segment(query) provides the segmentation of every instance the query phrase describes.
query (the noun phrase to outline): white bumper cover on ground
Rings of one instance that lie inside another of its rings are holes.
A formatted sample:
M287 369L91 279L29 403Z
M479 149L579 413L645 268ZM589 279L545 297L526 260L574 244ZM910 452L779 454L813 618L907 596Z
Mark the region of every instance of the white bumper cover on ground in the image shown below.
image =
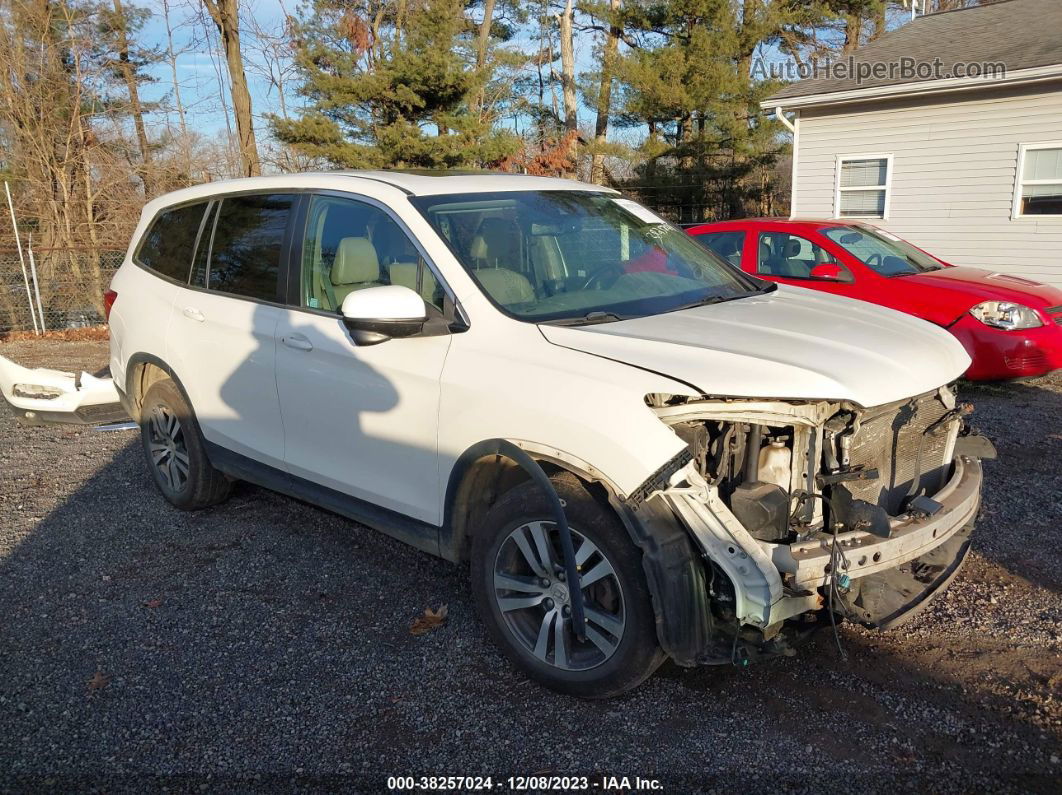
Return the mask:
M15 408L20 418L30 421L93 424L119 421L127 416L119 403L119 398L112 379L96 377L86 372L80 374L44 368L29 369L0 356L0 391L7 402Z

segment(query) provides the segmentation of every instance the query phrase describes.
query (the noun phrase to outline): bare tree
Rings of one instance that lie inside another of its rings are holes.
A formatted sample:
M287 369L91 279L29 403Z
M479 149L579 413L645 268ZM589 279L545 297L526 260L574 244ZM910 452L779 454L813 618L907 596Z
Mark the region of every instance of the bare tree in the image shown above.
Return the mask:
M0 115L4 119L20 194L26 195L42 246L60 248L72 253L63 261L73 278L88 278L92 298L101 306L100 274L98 262L100 215L97 202L101 185L93 177L108 175L96 158L101 146L89 125L88 113L100 106L85 88L94 81L105 81L99 66L86 57L95 33L86 10L50 0L8 0L4 3L0 33ZM47 263L42 278L47 282L58 265L58 259ZM89 257L74 256L73 248L88 245Z
M227 65L234 114L236 121L241 164L241 173L245 176L255 176L261 173L253 126L252 105L246 77L240 43L240 29L238 11L238 0L202 0L205 8L214 22L221 38Z
M139 78L136 67L131 58L127 19L121 0L112 0L114 12L114 33L117 47L118 69L125 84L129 99L129 111L133 121L141 158L141 177L143 181L145 192L148 196L153 195L151 157L151 150L144 122L144 111L139 95Z
M173 31L174 31L170 13L170 0L162 0L163 16L166 32L167 43L166 50L166 60L170 67L174 97L174 106L178 116L179 127L182 138L186 138L188 134L187 122L184 107L181 96L181 85L178 76L177 58L182 53L175 48Z
M270 29L261 24L252 14L249 19L249 24L252 44L250 49L258 56L247 60L247 69L262 77L269 83L270 89L276 89L280 116L285 119L289 117L287 101L286 88L295 71L292 53L291 19L282 3L280 3L283 18L278 25Z

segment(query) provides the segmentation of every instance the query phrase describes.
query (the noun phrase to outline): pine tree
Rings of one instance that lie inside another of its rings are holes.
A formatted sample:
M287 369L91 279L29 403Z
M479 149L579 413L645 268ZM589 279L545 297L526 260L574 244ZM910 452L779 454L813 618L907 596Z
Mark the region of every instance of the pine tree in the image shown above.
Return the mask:
M296 62L302 82L300 93L308 99L308 106L299 119L270 118L277 138L303 153L341 167L406 167L445 168L492 165L516 149L517 141L511 133L492 129L490 117L479 111L486 63L477 70L475 60L479 33L465 16L462 0L315 0L311 13L296 29Z
M620 88L615 117L620 126L648 126L649 134L640 151L645 160L629 186L637 186L647 201L681 221L736 217L758 209L764 184L756 172L771 166L784 148L778 124L764 117L757 104L778 86L752 78L751 65L756 49L764 43L782 43L782 33L809 19L809 4L771 0L670 0L650 6L624 6L625 26L634 43L615 66Z

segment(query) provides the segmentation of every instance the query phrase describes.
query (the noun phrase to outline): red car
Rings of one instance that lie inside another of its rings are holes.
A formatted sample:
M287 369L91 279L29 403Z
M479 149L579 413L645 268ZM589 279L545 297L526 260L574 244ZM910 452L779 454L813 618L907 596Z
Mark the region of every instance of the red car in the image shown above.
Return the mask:
M771 219L750 219L706 224L690 227L685 231L734 266L760 278L856 298L911 314L948 329L964 346L974 362L964 376L971 380L999 380L1040 376L1062 367L1062 290L1020 277L946 263L888 232L865 223L845 221L795 221Z

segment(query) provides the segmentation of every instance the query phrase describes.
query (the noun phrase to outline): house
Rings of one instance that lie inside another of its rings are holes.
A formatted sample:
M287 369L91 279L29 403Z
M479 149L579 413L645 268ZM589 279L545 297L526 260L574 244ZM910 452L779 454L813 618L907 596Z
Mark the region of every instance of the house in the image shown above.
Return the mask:
M1062 286L1062 0L1003 0L997 3L920 17L862 47L851 59L836 62L830 71L788 85L762 103L793 131L792 218L866 218L951 263L982 267Z

